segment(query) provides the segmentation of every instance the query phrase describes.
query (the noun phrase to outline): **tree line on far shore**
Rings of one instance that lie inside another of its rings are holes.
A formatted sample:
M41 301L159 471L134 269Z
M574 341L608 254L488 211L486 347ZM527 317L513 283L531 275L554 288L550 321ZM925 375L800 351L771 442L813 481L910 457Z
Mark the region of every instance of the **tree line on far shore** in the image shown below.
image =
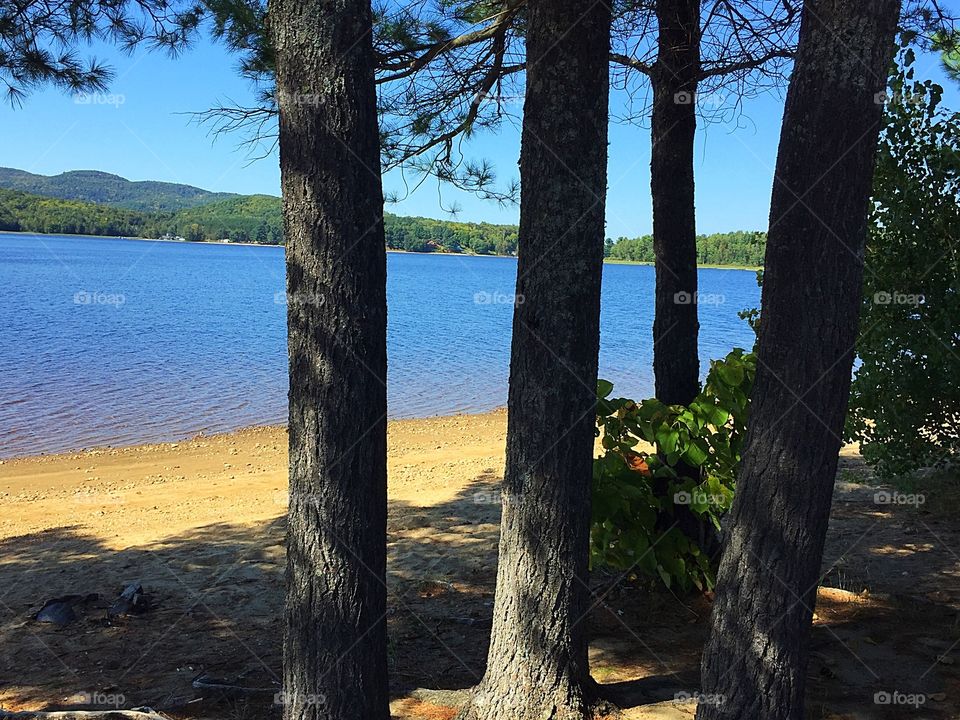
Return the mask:
M697 235L697 261L699 265L722 265L752 267L762 267L766 243L766 233L759 231L739 231ZM617 241L607 240L604 253L609 259L621 261L651 263L655 262L654 240L652 235L645 235L637 238L620 237Z
M144 237L180 236L189 241L227 240L273 245L283 245L281 204L279 198L265 195L243 196L167 213L146 212L121 208L110 205L49 197L0 188L0 231L17 231L50 234L72 234ZM439 252L490 255L516 255L518 227L514 225L462 222L396 215L385 213L386 248L414 252ZM766 234L758 231L736 231L698 236L699 264L759 267L763 264ZM604 256L617 261L649 263L654 261L653 239L650 234L635 238L607 239Z
M153 238L177 236L193 242L225 240L283 246L281 198L265 195L242 196L172 212L146 212L121 208L110 205L49 197L0 188L0 231L15 231L51 234L75 234ZM512 255L516 253L517 226L482 223L468 223L400 216L384 213L386 246L391 249L419 252L441 252Z

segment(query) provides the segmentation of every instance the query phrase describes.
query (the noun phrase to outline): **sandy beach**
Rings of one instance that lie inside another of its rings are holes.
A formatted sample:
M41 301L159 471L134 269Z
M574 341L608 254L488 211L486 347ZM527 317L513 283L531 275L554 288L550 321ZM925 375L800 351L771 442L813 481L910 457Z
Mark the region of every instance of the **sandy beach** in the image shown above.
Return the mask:
M272 718L281 715L271 700L280 682L287 466L285 429L272 426L172 443L7 460L0 470L0 710L104 709L103 703L154 707L172 718ZM954 520L956 505L940 500L947 485L918 488L929 499L921 506L878 504L869 471L849 447L842 458L812 639L809 699L821 718L898 718L904 708L875 704L876 692L923 692L925 719L960 717L960 673L953 661L960 641L960 536ZM463 691L482 676L492 608L507 413L394 421L389 424L388 622L393 717L411 720L452 718ZM679 720L693 716L700 653L711 607L709 595L676 596L655 585L623 583L620 575L596 572L589 616L592 673L626 709L622 717ZM70 594L87 596L74 622L61 628L32 619L46 600ZM149 612L105 621L107 609L124 586L139 580L150 600ZM234 689L210 689L216 682Z
M177 442L14 459L0 463L0 498L7 509L0 521L0 539L66 526L87 532L100 532L105 526L116 526L117 533L101 539L115 551L136 544L146 544L211 523L259 523L286 512L287 439L284 427L261 427ZM502 411L487 414L391 421L388 429L390 501L429 505L449 501L474 480L486 475L499 477L502 470L507 415Z

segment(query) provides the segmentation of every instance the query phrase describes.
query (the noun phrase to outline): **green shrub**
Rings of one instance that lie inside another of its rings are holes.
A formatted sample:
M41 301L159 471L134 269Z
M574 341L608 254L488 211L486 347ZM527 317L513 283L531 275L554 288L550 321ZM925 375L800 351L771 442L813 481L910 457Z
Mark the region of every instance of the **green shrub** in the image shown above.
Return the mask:
M597 434L601 438L603 454L595 460L593 474L593 510L591 540L591 564L660 578L667 587L712 589L716 568L696 540L679 528L675 519L681 505L719 530L721 516L729 509L746 428L749 396L755 374L756 356L737 348L722 360L712 362L703 391L689 406L667 406L654 398L637 402L624 398L609 398L614 386L606 380L598 381ZM638 447L645 442L651 446L649 451Z
M870 229L865 254L864 297L857 353L860 361L853 380L846 437L859 443L861 453L881 478L904 480L919 468L945 466L960 457L960 257L955 239L960 236L960 203L957 198L960 174L960 114L940 107L943 89L935 83L914 78L915 53L905 44L890 83L875 175Z

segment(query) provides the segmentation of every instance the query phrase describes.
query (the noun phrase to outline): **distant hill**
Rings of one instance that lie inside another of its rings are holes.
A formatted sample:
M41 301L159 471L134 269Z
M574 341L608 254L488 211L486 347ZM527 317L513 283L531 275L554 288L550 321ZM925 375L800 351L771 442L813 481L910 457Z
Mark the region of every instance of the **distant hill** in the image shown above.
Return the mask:
M240 196L230 193L218 193L187 185L155 181L131 181L113 174L91 170L70 171L54 176L38 175L17 169L0 167L0 189L7 189L62 199L98 203L114 207L145 212L174 212Z

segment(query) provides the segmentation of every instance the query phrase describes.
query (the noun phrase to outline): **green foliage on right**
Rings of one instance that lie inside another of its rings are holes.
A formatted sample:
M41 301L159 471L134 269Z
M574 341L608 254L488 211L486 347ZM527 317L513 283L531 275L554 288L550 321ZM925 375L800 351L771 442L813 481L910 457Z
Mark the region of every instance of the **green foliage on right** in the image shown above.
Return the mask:
M712 362L703 390L689 406L667 406L654 398L638 402L624 398L609 398L614 385L604 380L598 381L597 432L605 452L594 461L592 503L591 564L660 579L667 587L710 589L714 585L716 568L695 540L676 525L677 506L684 506L719 529L721 516L730 508L747 425L749 397L756 371L756 355L735 348L725 359ZM652 446L650 450L637 450L642 441Z
M939 107L943 89L932 82L914 79L914 52L904 43L891 84L874 183L873 207L865 260L865 287L858 355L861 363L854 374L847 428L848 438L859 442L862 453L881 477L906 476L918 468L939 466L956 460L960 449L960 250L957 244L960 233L960 113L947 112Z
M952 80L960 82L960 32L946 32L942 30L934 34L932 42L933 49L941 53L941 61L943 69Z

